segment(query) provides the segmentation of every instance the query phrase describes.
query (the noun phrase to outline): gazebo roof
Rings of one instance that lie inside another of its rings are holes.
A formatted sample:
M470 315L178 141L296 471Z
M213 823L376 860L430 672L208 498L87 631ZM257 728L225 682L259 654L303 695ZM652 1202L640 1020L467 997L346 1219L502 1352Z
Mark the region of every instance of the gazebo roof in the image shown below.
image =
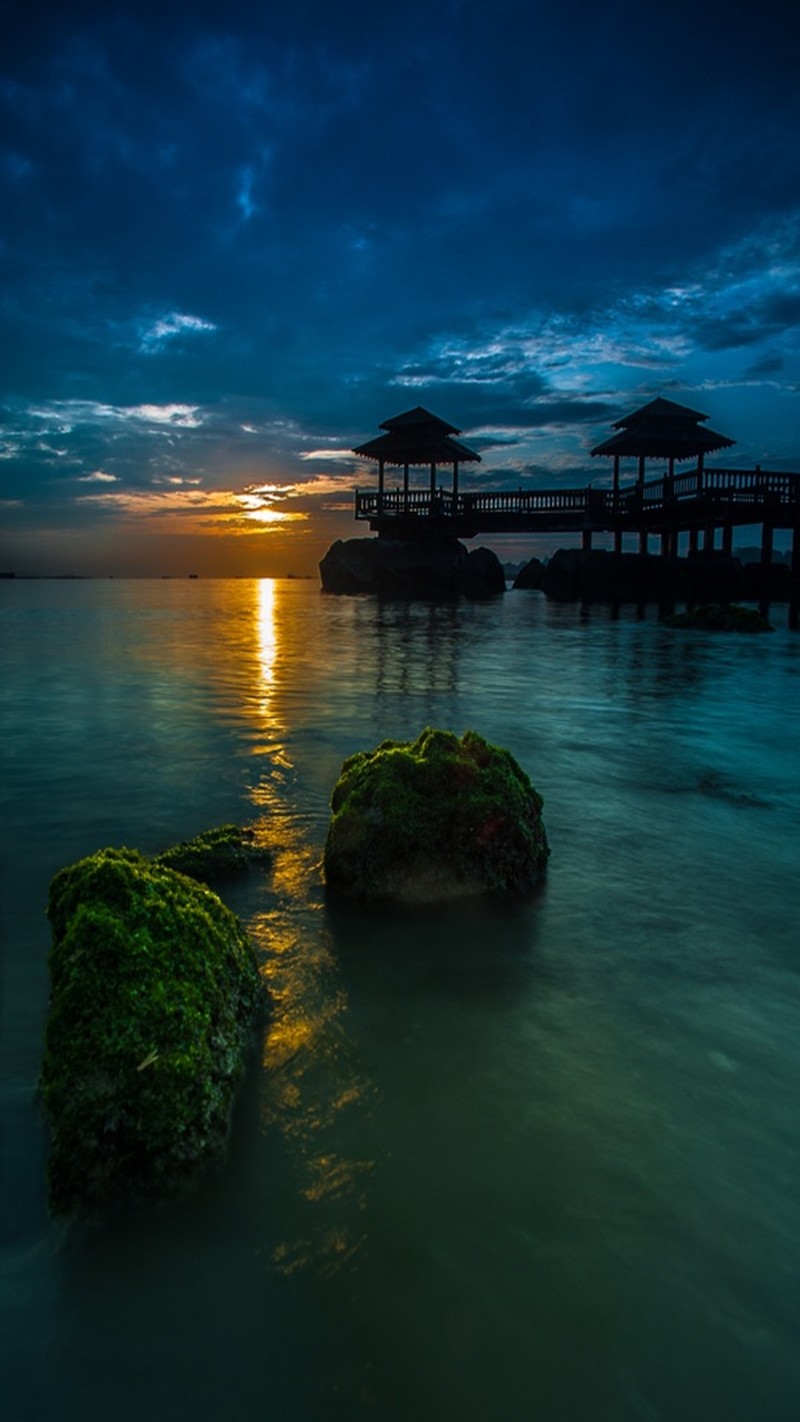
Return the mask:
M407 428L413 426L420 427L435 428L446 434L460 434L460 429L448 423L421 406L417 406L401 414L386 420L380 424L379 428L389 431L403 427Z
M663 398L659 397L618 421L612 426L618 432L590 451L592 455L670 458L681 461L733 445L735 441L712 430L702 427L700 422L709 419L707 415Z
M379 427L387 432L357 447L353 452L362 457L378 460L386 464L407 465L453 464L471 461L480 461L480 456L452 437L460 430L418 405L413 409L384 421Z

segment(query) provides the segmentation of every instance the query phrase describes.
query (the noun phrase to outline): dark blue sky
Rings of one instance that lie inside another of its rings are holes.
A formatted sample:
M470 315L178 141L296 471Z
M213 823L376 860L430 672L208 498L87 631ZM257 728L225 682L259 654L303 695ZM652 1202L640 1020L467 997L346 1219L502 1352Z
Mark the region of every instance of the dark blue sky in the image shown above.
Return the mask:
M587 454L622 414L660 393L699 409L738 443L723 462L800 469L800 83L800 21L794 7L768 0L750 13L722 4L468 2L236 4L72 4L7 12L0 64L0 566L21 572L310 571L332 536L352 534L350 488L371 479L347 453L385 418L420 402L460 427L484 460L468 477L494 486L605 481L611 470Z

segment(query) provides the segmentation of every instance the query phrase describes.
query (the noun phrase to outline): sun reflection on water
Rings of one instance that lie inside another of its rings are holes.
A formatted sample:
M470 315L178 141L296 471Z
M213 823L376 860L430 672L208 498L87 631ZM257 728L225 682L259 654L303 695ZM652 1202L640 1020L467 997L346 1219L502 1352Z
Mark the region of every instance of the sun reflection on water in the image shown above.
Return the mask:
M289 1156L300 1208L293 1218L301 1230L272 1249L272 1264L285 1275L304 1270L326 1275L337 1273L357 1257L366 1239L367 1188L375 1165L363 1149L376 1096L374 1085L360 1069L357 1046L348 1027L348 999L323 921L324 898L319 851L285 797L285 786L263 781L253 799L265 812L265 833L275 849L269 906L251 919L247 927L262 956L262 970L270 991L271 1010L262 1050L264 1076L260 1117L265 1132L279 1132Z

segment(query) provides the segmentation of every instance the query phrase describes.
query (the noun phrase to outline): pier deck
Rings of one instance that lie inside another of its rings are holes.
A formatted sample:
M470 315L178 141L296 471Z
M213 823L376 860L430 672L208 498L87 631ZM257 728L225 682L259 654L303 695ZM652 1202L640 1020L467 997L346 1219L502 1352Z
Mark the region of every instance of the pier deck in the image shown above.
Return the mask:
M461 491L414 489L355 490L355 517L385 537L418 537L440 532L469 540L480 533L509 534L564 532L581 533L584 547L590 547L593 533L638 534L641 540L651 535L662 535L663 551L673 551L678 533L688 532L693 543L702 532L706 541L716 528L731 531L735 526L761 524L765 530L793 529L796 549L800 539L800 473L698 467L692 471L638 483L618 490L592 488Z

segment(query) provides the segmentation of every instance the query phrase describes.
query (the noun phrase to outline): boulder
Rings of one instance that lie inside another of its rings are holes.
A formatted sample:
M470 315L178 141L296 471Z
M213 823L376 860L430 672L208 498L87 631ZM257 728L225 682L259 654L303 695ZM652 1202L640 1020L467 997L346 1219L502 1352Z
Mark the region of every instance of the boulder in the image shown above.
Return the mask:
M506 582L503 568L495 553L487 548L481 547L468 552L461 576L461 592L468 598L476 600L505 593Z
M672 614L664 619L666 625L676 628L718 631L730 631L756 633L775 630L766 617L755 609L742 607L734 604L703 604L688 609L684 612Z
M520 569L513 581L513 589L528 590L538 590L542 588L545 571L545 564L536 557L532 557Z
M41 1083L44 1108L51 1132L48 1171L51 1204L56 1213L92 1214L114 1205L158 1201L192 1186L224 1152L235 1088L264 989L249 941L237 919L210 889L129 849L104 849L58 872L51 883L48 906L53 938L49 960L51 991Z
M337 541L328 550L319 565L323 592L350 595L369 593L387 597L431 598L463 595L473 599L492 596L505 591L505 581L501 564L494 553L484 547L470 552L457 539L392 539L380 537Z
M687 598L690 604L703 603L726 603L733 602L745 596L745 578L743 566L739 559L721 552L711 550L690 555L685 559L688 577Z
M567 601L625 603L728 602L744 595L744 573L739 559L717 552L705 552L679 557L654 554L616 553L606 550L560 549L550 560L544 572L542 586L546 596L554 600Z
M796 586L793 582L790 566L783 562L773 562L765 567L757 562L745 564L743 569L744 579L743 597L745 601L790 602L797 595Z
M509 752L492 745L470 730L460 738L451 732L428 728L412 743L384 742L371 752L360 752L345 760L331 799L332 815L324 852L324 866L327 888L360 899L391 899L409 902L427 902L484 892L523 894L537 887L545 872L549 851L541 813L543 800Z
M192 839L180 843L155 856L154 864L173 870L205 883L219 883L245 874L254 866L270 864L273 858L272 850L261 843L253 829L227 824L202 833Z
M686 569L681 560L651 555L612 552L603 550L560 549L552 556L547 565L541 585L547 597L557 601L606 602L662 602L678 600L687 590Z

